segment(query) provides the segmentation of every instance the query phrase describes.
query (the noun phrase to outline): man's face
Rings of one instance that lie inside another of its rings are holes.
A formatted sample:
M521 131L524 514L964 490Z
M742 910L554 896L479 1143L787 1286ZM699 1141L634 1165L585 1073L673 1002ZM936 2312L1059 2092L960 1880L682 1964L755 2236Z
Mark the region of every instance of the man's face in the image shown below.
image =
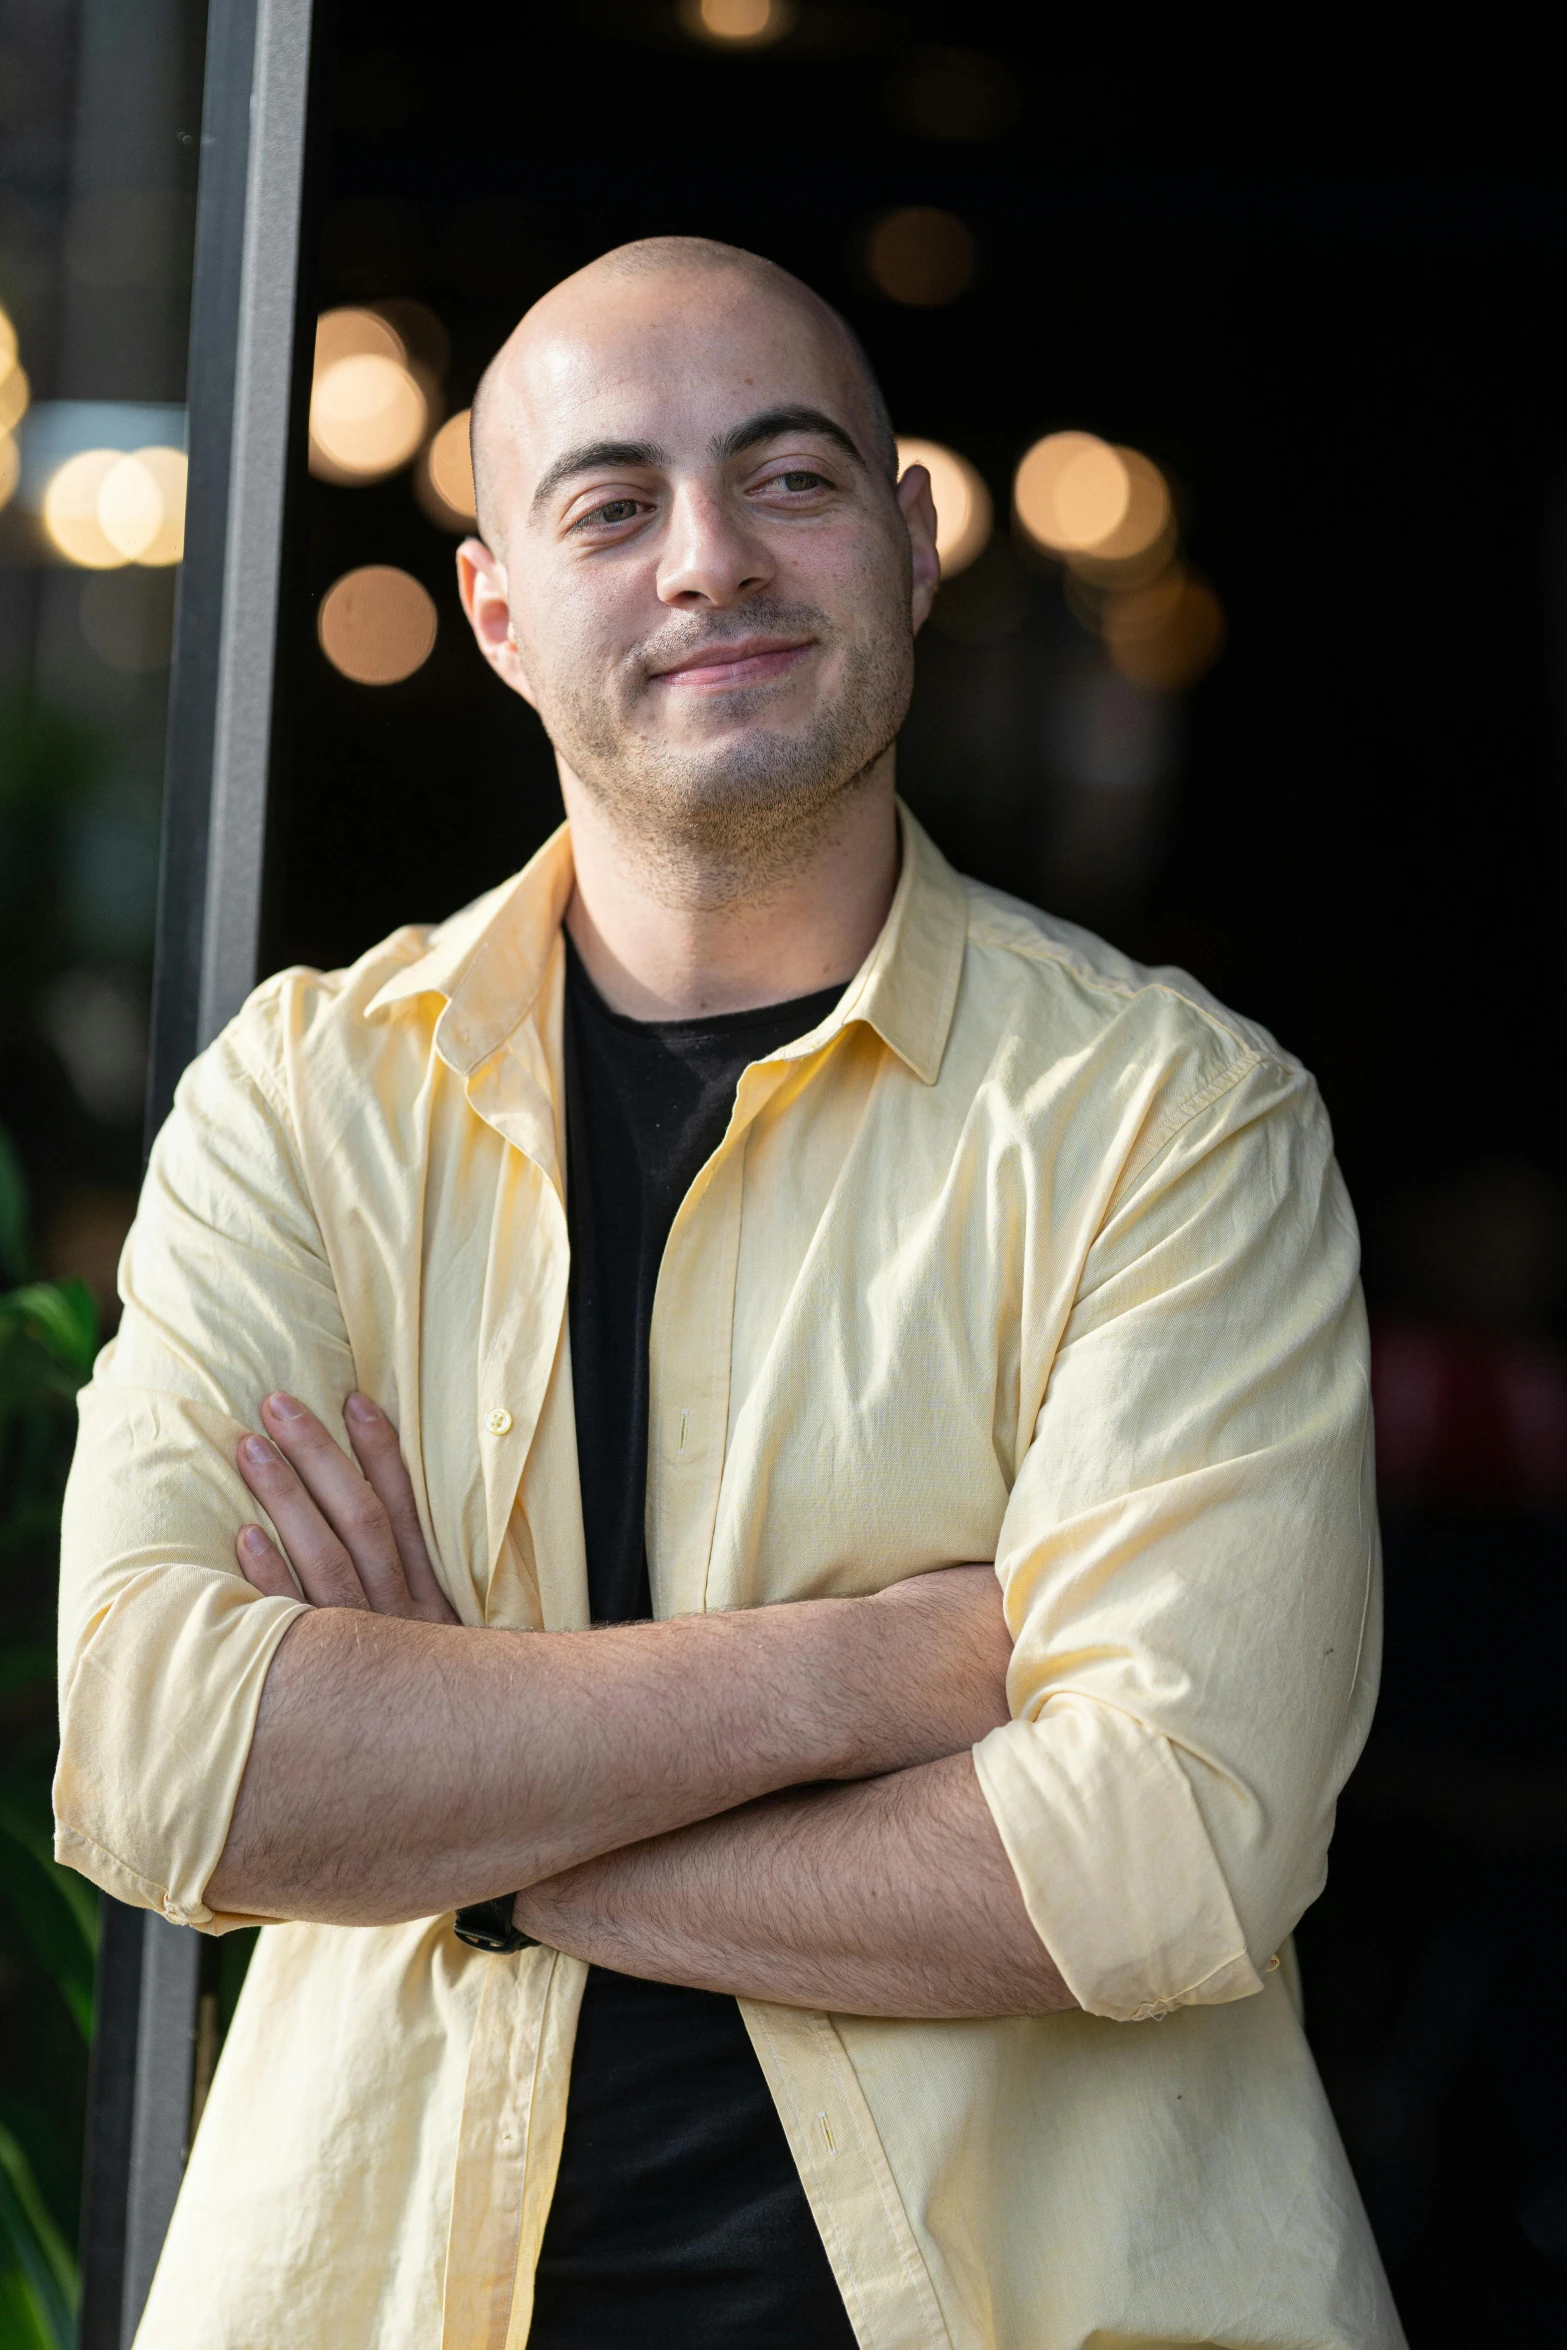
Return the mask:
M935 588L934 520L923 474L889 485L853 355L813 309L739 274L671 271L645 276L584 275L547 298L515 339L487 418L486 490L495 549L463 549L463 594L482 649L501 675L536 706L565 765L623 826L651 841L684 838L741 848L747 836L791 831L859 777L893 742L912 687L912 640Z

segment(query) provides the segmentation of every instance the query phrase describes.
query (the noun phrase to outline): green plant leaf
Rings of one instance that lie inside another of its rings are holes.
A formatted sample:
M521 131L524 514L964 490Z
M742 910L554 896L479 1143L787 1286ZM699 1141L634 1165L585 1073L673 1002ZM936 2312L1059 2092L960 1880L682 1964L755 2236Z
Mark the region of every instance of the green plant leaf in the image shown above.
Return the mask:
M25 2275L19 2267L9 2264L0 2252L0 2350L59 2350L43 2310Z
M24 1284L0 1299L0 1314L18 1323L39 1339L59 1366L84 1381L90 1373L97 1343L97 1310L89 1288L78 1278L62 1281Z
M80 2288L75 2260L41 2198L25 2151L10 2130L0 2123L0 2265L20 2273L46 2330L41 2337L50 2350L70 2350L74 2339L74 2312Z
M88 1967L89 1987L97 1949L99 1922L98 1897L95 1889L79 1874L55 1862L49 1833L24 1813L9 1797L0 1796L0 1832L19 1846L63 1906L75 1926Z

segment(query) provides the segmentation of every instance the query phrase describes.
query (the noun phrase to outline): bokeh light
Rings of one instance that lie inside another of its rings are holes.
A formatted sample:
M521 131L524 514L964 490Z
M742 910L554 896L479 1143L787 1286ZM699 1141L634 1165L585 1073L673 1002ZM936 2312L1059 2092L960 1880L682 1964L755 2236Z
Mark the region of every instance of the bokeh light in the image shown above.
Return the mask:
M161 567L181 562L184 550L188 472L188 461L183 451L165 446L149 446L134 452L134 461L151 475L161 495L161 511L156 529L133 558L141 566Z
M159 486L150 471L133 456L122 456L103 478L98 494L96 519L123 563L133 561L157 534L162 518L163 501Z
M323 597L318 616L318 639L327 658L345 677L365 685L390 685L411 676L427 659L436 641L438 618L435 603L420 581L394 566L369 564L339 578Z
M1195 683L1213 664L1222 649L1225 633L1224 615L1215 594L1208 584L1174 563L1157 580L1107 597L1100 622L1106 647L1118 671L1135 683L1162 691L1179 691Z
M0 432L9 434L14 431L27 411L30 398L30 385L26 372L13 355L0 373Z
M1034 543L1062 559L1080 577L1102 587L1129 587L1156 577L1174 559L1176 532L1170 489L1158 467L1138 450L1109 444L1092 434L1062 430L1035 443L1023 457L1014 480L1014 504L1019 525Z
M783 37L793 26L797 16L792 0L680 0L678 16L685 29L704 41L731 47L752 47L766 45Z
M99 490L98 517L102 530L124 560L151 567L179 562L183 551L187 466L183 452L167 447L149 447L122 458L107 474Z
M20 376L22 388L22 407L25 411L27 388L26 379L18 364L18 341L14 325L7 312L0 306L0 508L6 504L15 490L20 470L19 452L11 435L15 419L8 416L7 390Z
M9 436L20 422L29 404L30 388L27 376L19 361L17 333L9 314L0 307L0 436ZM18 468L15 449L0 448L0 505L4 504L15 486Z
M392 324L373 310L350 307L327 312L318 319L309 424L309 464L314 474L342 485L358 485L380 480L409 462L419 450L428 426L431 402L410 364L404 342Z
M1126 577L1129 571L1151 568L1162 569L1173 553L1174 521L1170 490L1158 468L1140 452L1127 447L1116 447L1113 452L1124 471L1127 491L1125 507L1116 525L1086 548L1067 552L1066 560L1085 574L1111 581Z
M923 440L900 438L897 445L900 476L910 465L919 464L929 472L937 519L937 544L943 579L955 577L976 559L990 539L993 519L992 502L983 479L968 460L944 445Z
M867 240L866 259L871 278L888 298L910 307L935 307L952 301L966 290L975 274L976 252L972 233L958 216L935 207L913 206L891 211L874 224Z
M42 517L45 532L56 551L72 564L93 569L114 568L129 559L107 534L99 513L100 496L107 478L123 460L123 451L90 448L68 459L51 477L43 494Z
M310 414L311 459L324 459L340 478L358 482L378 481L413 458L423 438L428 414L425 396L406 365L378 354L362 354L337 360L314 383Z
M154 446L128 453L99 449L80 452L58 467L45 488L42 509L44 531L57 552L74 565L100 571L133 562L149 567L177 563L183 554L187 460L177 448Z
M312 374L318 378L339 360L373 354L405 364L408 355L403 338L389 320L376 311L355 305L322 312L317 321Z
M1108 540L1127 519L1132 499L1131 475L1119 452L1094 434L1064 430L1041 439L1028 450L1018 466L1014 483L1014 501L1018 520L1029 537L1054 554L1086 552Z
M464 533L473 527L477 516L470 444L470 410L465 409L447 420L429 443L416 482L421 505L430 518L447 528Z

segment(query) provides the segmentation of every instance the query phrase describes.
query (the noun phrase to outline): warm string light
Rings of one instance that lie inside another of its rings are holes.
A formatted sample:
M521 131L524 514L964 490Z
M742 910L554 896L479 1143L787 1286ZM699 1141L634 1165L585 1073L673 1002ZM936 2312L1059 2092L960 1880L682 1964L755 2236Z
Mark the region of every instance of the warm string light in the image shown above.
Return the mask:
M413 483L416 498L429 519L460 532L472 526L474 505L466 410L442 423L440 379L450 348L439 321L415 301L397 301L380 308L348 305L327 311L317 321L309 426L309 468L317 478L341 487L362 487L384 480L417 459ZM324 594L317 613L317 638L328 663L355 684L380 687L398 684L421 668L434 648L439 627L436 603L419 580L393 564L367 564L345 573Z
M429 442L415 479L416 493L425 514L444 528L463 533L475 527L477 510L470 449L471 410L464 409L447 420Z
M682 27L698 39L723 48L752 48L766 46L784 37L794 26L797 12L792 0L679 0L678 15Z
M42 505L43 528L56 553L82 569L107 570L133 563L153 567L177 563L183 552L188 461L179 449L150 446L131 453L109 449L91 449L77 453L57 468L45 488Z
M421 583L405 571L390 565L368 565L349 572L338 579L322 599L318 614L318 639L328 660L341 674L359 684L383 686L399 683L421 667L437 641L438 617L434 601Z
M20 470L19 453L13 436L29 405L30 389L26 373L20 363L17 331L8 313L0 307L0 508L6 504L16 488Z
M424 443L431 420L431 396L411 362L403 338L388 320L372 309L351 307L329 311L318 319L309 421L309 465L314 475L347 487L380 481L410 462Z
M1069 577L1068 601L1079 618L1101 635L1114 665L1130 680L1159 690L1176 691L1194 683L1217 659L1224 637L1223 613L1211 588L1180 563L1173 501L1162 473L1144 454L1080 431L1058 431L1034 443L1017 466L1013 491L1015 519L1027 540L1065 564Z
M309 434L309 465L314 476L342 487L364 487L387 478L415 459L414 494L426 516L441 527L462 533L474 527L476 512L468 441L470 413L467 409L441 423L441 376L450 348L440 321L416 302L390 301L380 308L346 306L323 313L317 323Z

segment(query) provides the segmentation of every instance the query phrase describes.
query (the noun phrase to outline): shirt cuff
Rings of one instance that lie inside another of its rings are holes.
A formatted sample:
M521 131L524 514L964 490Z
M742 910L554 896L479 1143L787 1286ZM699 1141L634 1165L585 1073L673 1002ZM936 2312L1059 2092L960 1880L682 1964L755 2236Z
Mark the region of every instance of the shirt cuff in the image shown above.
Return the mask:
M1067 1986L1083 2010L1119 2021L1155 2020L1184 2005L1223 2004L1263 1988L1191 1786L1171 1744L1131 1716L1091 1699L1065 1695L1051 1699L1037 1721L1013 1721L993 1731L973 1750L976 1772L1033 1924Z
M172 1921L221 1932L257 1920L211 1910L204 1892L226 1843L268 1669L285 1634L306 1605L254 1593L237 1573L173 1564L141 1572L122 1586L69 1663L64 1679L61 1749L54 1782L57 1857L124 1902L157 1910Z

